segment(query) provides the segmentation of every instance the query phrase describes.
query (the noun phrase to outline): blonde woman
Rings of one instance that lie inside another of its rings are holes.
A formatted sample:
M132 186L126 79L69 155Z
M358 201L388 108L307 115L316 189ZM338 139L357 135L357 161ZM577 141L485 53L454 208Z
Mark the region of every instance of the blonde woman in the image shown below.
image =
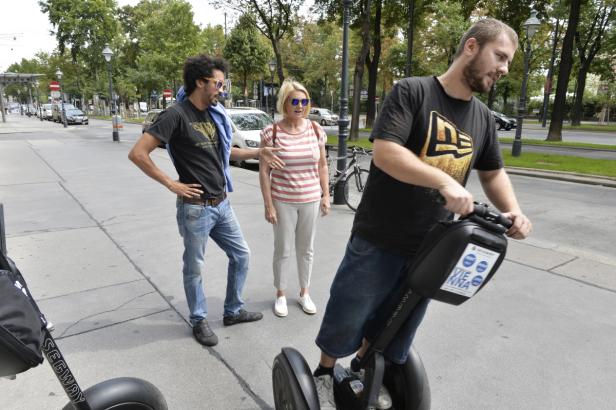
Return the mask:
M324 216L329 213L330 203L325 145L327 137L323 129L317 124L306 119L310 106L310 96L305 87L296 81L284 80L278 94L277 111L283 115L282 120L267 127L261 132L261 146L281 148L276 154L286 165L281 169L272 169L266 161L260 161L260 181L265 209L265 219L273 225L274 239L273 269L276 294L274 313L280 317L287 317L288 311L285 293L287 288L286 273L292 245L295 249L300 289L298 303L306 314L315 314L317 309L309 294L309 288L313 262L313 246L317 219L319 212Z

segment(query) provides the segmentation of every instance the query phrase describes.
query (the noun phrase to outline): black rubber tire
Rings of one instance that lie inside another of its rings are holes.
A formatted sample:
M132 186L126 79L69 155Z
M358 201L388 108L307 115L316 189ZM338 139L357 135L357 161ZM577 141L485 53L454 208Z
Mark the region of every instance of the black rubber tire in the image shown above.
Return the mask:
M168 410L167 404L162 394L159 389L149 382L141 379L128 377L124 377L107 380L90 387L83 392L92 410ZM74 410L73 403L68 403L62 410Z
M407 360L404 365L396 365L386 362L386 367L383 382L391 394L394 409L399 410L429 410L431 406L431 396L428 378L423 364L416 350L411 346Z
M324 119L323 118L320 122L320 125L324 126L327 125L327 121Z
M356 211L359 204L369 175L369 171L365 169L360 169L359 176L356 171L351 172L345 179L343 183L344 189L344 198L347 205L354 211Z
M276 410L309 410L309 408L291 366L283 353L279 353L275 358L272 370L272 374L274 401Z

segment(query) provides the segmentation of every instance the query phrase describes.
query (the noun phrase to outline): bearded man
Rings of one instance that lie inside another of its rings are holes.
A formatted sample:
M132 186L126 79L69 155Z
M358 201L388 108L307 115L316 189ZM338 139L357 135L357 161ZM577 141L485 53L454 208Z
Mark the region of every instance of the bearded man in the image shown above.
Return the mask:
M320 363L314 374L322 409L334 407L331 376L336 359L355 353L361 358L367 347L365 333L371 322L378 321L378 311L391 302L391 296L404 282L409 268L425 235L437 221L452 218L454 214L465 215L473 211L473 195L464 188L471 169L476 169L483 189L489 200L514 223L506 235L516 239L524 239L532 229L530 221L522 212L509 179L503 167L494 120L490 110L474 96L473 92L486 93L501 76L506 75L518 45L517 35L509 26L495 19L487 18L477 22L463 35L452 64L445 73L437 77L413 77L399 81L385 100L370 137L374 144L373 158L368 181L356 214L344 257L339 267L330 290L330 297L316 342L321 351ZM427 299L415 309L384 353L385 357L396 366L404 364L417 329L425 314L428 303ZM383 388L376 407L386 406L392 402Z

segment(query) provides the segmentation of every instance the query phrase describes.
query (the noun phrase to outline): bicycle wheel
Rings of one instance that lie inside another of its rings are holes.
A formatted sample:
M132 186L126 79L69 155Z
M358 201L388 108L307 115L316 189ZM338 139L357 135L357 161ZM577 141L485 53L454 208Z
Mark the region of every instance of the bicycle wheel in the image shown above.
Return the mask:
M355 212L361 200L362 195L365 188L369 173L369 171L365 169L359 169L358 173L356 169L348 175L344 181L344 193L345 201L349 207Z

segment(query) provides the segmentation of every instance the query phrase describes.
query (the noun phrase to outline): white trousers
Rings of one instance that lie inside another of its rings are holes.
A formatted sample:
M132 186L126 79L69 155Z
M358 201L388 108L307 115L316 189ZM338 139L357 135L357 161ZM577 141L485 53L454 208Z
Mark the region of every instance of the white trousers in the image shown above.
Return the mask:
M285 290L287 286L286 271L293 241L295 246L296 259L300 288L309 288L313 262L313 247L316 228L316 224L320 206L320 201L296 204L273 200L277 215L277 224L273 225L274 235L274 248L273 261L274 285L277 290Z

